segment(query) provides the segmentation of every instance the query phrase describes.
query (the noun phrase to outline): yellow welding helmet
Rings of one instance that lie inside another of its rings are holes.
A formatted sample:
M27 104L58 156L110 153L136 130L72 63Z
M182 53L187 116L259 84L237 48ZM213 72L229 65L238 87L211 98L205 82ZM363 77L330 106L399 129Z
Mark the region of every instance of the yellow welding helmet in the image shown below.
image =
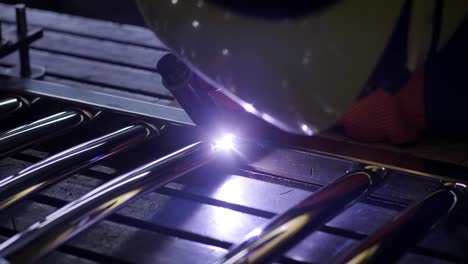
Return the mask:
M369 0L318 0L276 1L253 0L249 1L195 0L139 0L141 9L149 25L163 43L201 77L251 112L268 122L290 133L311 135L334 124L360 94L364 85L380 59L405 6L406 0L381 1ZM423 6L418 11L422 32L425 28L424 24L431 23L432 14L431 7L435 1L414 0Z

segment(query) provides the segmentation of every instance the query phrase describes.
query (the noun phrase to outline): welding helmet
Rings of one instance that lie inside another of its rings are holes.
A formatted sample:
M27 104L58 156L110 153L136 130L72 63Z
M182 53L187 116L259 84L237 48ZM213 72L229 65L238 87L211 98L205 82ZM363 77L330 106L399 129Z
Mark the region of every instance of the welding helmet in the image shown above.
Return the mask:
M192 0L139 0L141 9L149 25L164 44L202 78L252 113L279 128L292 133L310 135L333 125L359 95L386 47L406 1L402 0L381 1L369 0L340 0L268 1L256 0L248 1Z

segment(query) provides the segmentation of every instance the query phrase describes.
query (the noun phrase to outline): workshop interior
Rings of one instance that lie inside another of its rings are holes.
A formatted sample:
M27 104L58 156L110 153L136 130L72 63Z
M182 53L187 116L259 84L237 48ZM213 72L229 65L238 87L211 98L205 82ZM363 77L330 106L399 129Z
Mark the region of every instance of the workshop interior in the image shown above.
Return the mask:
M468 96L468 2L461 0L406 0L384 1L360 0L269 1L177 0L26 0L1 0L0 11L0 263L56 263L77 264L108 263L213 263L226 264L255 263L312 264L323 263L378 263L433 264L468 263L468 206L466 202L468 178L468 113L465 109Z

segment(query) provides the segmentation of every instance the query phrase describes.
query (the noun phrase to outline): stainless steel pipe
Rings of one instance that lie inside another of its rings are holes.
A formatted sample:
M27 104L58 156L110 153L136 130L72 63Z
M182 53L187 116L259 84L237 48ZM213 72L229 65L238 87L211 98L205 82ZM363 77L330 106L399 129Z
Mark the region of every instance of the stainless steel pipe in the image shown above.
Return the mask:
M292 208L277 217L264 227L256 229L246 236L244 241L238 245L233 247L227 255L217 263L229 264L238 263L271 263L331 218L365 195L382 180L385 173L384 168L372 167L369 166L370 169L351 171L342 177L313 194Z
M193 170L213 161L220 156L221 149L207 142L198 142L181 149L120 176L104 184L46 217L42 222L38 222L22 232L9 239L0 245L0 257L11 263L31 263L89 227L123 206L149 192Z
M20 109L24 107L26 104L25 100L23 100L18 97L8 97L0 100L0 119L8 116Z
M155 129L148 125L144 124L131 125L98 138L89 141L68 149L39 162L28 167L19 172L0 181L0 211L22 200L32 194L65 177L108 157L126 150L142 141L152 135L156 133Z
M64 111L30 123L10 130L2 133L0 133L0 156L6 156L33 144L65 131L82 123L92 118L87 112L80 110L70 110L68 111Z
M451 212L461 199L467 186L453 183L446 183L444 186L428 195L421 201L415 205L405 210L384 226L364 240L361 244L342 260L338 263L358 264L369 263L396 263L399 258L412 246L413 246L431 230L440 220Z

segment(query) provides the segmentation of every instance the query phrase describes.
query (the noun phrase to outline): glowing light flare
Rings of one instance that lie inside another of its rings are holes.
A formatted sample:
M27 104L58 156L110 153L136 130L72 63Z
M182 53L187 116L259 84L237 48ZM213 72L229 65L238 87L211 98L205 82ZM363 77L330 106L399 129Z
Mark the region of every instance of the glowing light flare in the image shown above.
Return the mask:
M229 150L233 150L235 149L235 145L234 142L235 136L231 134L224 134L223 136L214 141L214 148L217 149L229 151Z
M223 152L232 156L233 153L235 157L245 160L247 160L247 158L244 153L245 149L245 143L241 143L242 141L236 136L232 134L226 133L228 134L224 134L220 137L213 141L214 142L210 145L212 146L212 150L219 152Z
M247 112L252 113L256 112L256 111L253 105L251 104L246 104L245 103L244 108Z

